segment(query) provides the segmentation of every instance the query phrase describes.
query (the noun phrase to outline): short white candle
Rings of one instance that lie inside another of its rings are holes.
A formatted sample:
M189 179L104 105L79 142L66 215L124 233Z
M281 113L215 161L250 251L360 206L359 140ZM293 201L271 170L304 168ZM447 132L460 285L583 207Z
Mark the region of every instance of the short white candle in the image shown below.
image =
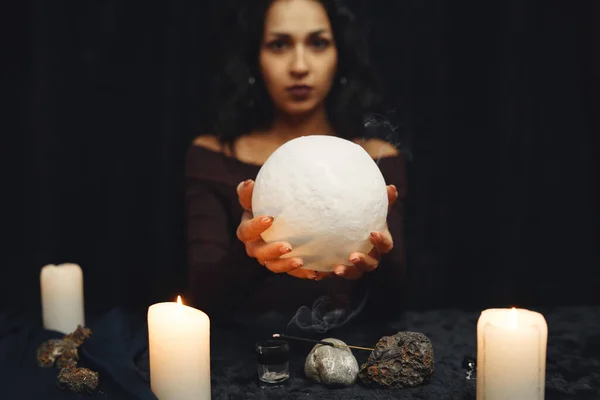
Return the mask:
M43 324L45 329L57 331L66 334L75 331L79 325L85 326L83 283L83 274L79 265L67 263L56 266L52 264L44 266L41 270L40 278Z
M182 304L180 296L176 302L168 302L151 305L148 310L148 324L150 371L151 389L159 400L205 400L211 398L210 363L210 319L204 312Z
M528 310L512 308L513 309L489 309L482 312L478 321L477 328L477 400L515 400L543 400L545 391L545 376L548 329L546 321L542 314Z

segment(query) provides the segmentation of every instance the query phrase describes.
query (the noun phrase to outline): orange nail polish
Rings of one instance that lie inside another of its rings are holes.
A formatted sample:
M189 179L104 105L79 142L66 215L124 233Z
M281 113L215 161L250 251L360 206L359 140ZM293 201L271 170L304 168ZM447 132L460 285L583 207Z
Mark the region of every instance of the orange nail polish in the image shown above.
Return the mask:
M283 254L285 254L290 252L293 250L288 246L283 246L280 248L280 252Z
M264 217L261 219L261 223L264 223L262 224L267 225L273 222L274 218L272 217Z

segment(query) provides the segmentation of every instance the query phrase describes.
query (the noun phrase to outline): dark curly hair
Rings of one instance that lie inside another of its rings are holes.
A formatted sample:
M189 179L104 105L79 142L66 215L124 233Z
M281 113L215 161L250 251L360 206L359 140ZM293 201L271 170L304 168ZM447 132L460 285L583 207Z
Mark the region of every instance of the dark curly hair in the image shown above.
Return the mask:
M263 35L265 17L269 7L276 0L246 0L242 2L235 2L235 12L219 19L220 32L224 31L223 26L235 27L223 36L222 54L216 58L218 75L214 81L215 89L212 114L215 122L212 128L222 143L231 144L238 137L253 130L267 128L273 120L274 107L262 80L259 65L259 51ZM326 106L328 117L337 135L348 139L365 136L365 116L381 111L382 101L379 91L379 84L370 62L367 50L367 36L354 15L340 0L317 0L324 6L330 20L338 54L338 62L337 71L332 88L326 100ZM254 84L249 83L251 76ZM340 80L345 77L344 85Z

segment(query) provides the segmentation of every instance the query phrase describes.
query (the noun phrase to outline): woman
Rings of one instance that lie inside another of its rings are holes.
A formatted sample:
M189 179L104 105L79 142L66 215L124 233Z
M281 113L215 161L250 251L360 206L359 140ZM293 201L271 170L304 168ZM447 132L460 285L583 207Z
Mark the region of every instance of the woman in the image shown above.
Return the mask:
M226 47L229 57L224 62L216 104L218 121L214 135L203 135L196 138L188 153L186 177L187 187L188 250L190 295L194 304L208 313L213 322L237 313L288 312L291 318L298 309L326 296L330 306L355 309L365 297L367 287L373 287L368 304L381 311L388 301L396 302L404 279L402 241L402 206L405 188L404 159L393 145L381 139L367 138L369 128L382 126L372 118L365 123L365 117L377 111L378 98L363 43L363 37L354 25L354 16L337 0L264 0L254 1L238 11L239 19L233 22L242 32L234 31L232 43ZM333 134L359 143L376 159L388 184L390 207L387 230L370 235L376 250L368 254L353 253L348 255L353 266L336 266L334 273L320 273L302 269L302 260L297 258L281 259L281 255L291 251L291 244L282 242L265 244L259 234L268 228L274 219L270 216L252 215L251 204L253 181L261 166L276 149L290 139L313 134Z

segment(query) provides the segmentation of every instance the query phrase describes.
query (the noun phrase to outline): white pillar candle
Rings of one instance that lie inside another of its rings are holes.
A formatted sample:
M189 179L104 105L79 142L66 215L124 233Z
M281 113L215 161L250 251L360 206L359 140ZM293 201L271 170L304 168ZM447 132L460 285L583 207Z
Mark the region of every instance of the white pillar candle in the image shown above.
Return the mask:
M482 312L478 321L477 328L477 400L502 400L506 399L533 400L544 400L545 382L546 358L548 329L546 321L542 314L528 310L512 308L513 309L489 309Z
M210 363L210 319L204 312L182 304L180 296L176 302L168 302L151 305L148 310L148 324L150 371L151 389L159 400L205 400L211 398Z
M56 266L52 264L44 266L41 270L40 275L41 298L42 304L43 325L45 329L57 331L66 334L75 331L79 325L85 326L84 311L83 278L83 274L79 265L69 263Z

